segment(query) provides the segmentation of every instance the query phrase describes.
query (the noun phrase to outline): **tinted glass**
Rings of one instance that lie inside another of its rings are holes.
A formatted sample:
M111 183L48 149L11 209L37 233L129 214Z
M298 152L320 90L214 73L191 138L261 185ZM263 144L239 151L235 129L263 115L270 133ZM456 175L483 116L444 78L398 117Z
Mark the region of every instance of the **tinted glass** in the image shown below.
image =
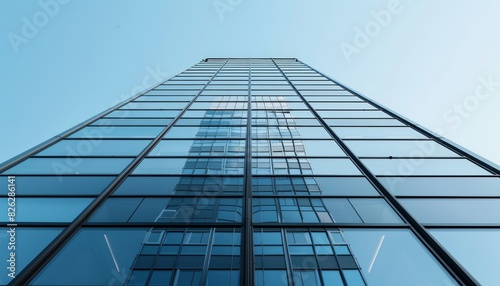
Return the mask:
M456 285L456 283L437 261L433 257L408 230L369 229L365 230L344 229L344 234L360 266L367 281L368 285L407 285L410 280L413 285L434 285L438 284L451 285Z

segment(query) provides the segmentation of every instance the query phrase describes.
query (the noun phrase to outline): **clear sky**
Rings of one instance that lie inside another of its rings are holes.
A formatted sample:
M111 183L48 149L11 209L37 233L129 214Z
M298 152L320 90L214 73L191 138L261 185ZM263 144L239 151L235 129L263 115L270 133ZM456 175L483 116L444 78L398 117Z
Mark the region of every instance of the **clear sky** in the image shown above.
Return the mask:
M497 124L500 120L500 37L499 1L401 1L281 0L117 1L85 0L42 0L38 1L0 1L0 89L0 163L81 122L163 79L171 77L206 57L296 57L322 72L429 129L438 131L446 137L492 161L500 164L500 137Z

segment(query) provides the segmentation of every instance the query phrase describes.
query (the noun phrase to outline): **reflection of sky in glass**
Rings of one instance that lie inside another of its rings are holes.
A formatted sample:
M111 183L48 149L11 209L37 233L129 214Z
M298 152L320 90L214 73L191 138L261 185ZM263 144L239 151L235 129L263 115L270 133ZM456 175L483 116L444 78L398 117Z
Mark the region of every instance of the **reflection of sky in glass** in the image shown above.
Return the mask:
M433 229L429 231L452 255L460 263L484 286L491 285L497 285L500 278L498 270L500 263L500 230L494 229L472 229L466 230L462 229L452 230Z
M386 286L395 285L456 285L454 281L443 268L424 248L408 230L378 230L374 229L362 230L343 229L344 233L353 253L357 260L369 285L382 285Z

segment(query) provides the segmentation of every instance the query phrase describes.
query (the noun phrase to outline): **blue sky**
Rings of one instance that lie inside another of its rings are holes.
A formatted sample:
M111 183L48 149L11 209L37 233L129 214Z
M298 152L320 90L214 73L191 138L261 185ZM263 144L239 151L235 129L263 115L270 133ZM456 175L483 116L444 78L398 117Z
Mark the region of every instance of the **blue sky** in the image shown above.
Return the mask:
M404 116L495 162L500 164L500 136L495 122L500 122L500 39L498 34L500 2L496 1L477 2L388 0L364 2L323 0L307 1L273 0L128 1L66 0L42 0L38 1L0 1L0 58L1 103L0 108L0 163L81 122L163 79L171 77L205 57L295 57Z

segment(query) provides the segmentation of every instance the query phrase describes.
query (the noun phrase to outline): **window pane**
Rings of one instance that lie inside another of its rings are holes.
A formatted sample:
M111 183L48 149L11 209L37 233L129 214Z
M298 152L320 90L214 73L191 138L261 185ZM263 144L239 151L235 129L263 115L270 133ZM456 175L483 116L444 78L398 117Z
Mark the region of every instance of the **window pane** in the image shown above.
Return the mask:
M403 206L418 220L422 223L443 223L448 224L452 223L461 224L488 224L486 223L496 224L500 223L500 199L488 199L399 199Z
M46 266L42 270L32 281L33 285L74 285L76 280L81 285L107 285L111 281L117 281L117 276L125 282L135 258L140 251L141 245L147 233L147 229L90 229L86 228L79 231ZM88 274L93 272L93 276Z
M255 270L255 285L258 286L269 286L284 285L288 285L286 271L284 270Z
M203 194L212 195L219 193L237 194L241 194L243 190L243 181L242 177L219 177L215 176L203 177L150 177L130 176L119 187L115 193L115 195L159 195L180 194L199 195Z
M130 156L137 155L152 141L148 140L63 140L36 154L42 156L65 156L72 157L95 156Z
M360 159L375 175L395 176L394 175L404 176L415 175L490 175L490 173L480 167L465 159L431 159L413 158L411 159Z
M243 174L244 160L240 158L145 158L133 172L135 174Z
M347 285L365 285L365 284L362 277L358 270L342 270L343 273L347 283Z
M169 109L181 109L185 107L188 103L189 102L142 102L138 101L140 102L131 102L127 104L120 108L120 110L129 109L162 109L160 110Z
M162 126L166 127L171 121L172 123L172 119L168 118L168 119L147 118L125 119L127 118L119 119L104 118L98 120L91 125L93 126L98 125L112 125L116 126L125 125L145 125Z
M498 271L498 265L500 265L500 247L498 242L500 241L500 231L496 229L431 229L430 232L446 249L461 264L476 278L481 285L496 285L500 278L500 274Z
M96 139L107 138L154 138L165 128L161 127L124 127L120 126L116 127L94 127L86 127L79 131L69 136L69 138L92 138Z
M345 153L340 148L336 142L332 140L252 140L252 148L253 156L339 156L346 157Z
M229 270L209 270L208 273L207 282L207 286L235 286L239 285L239 271Z
M314 127L292 126L273 126L269 127L252 127L252 138L293 138L316 139L330 139L331 137L326 131L323 127Z
M364 178L346 178L330 177L332 178L324 177L317 177L315 179L319 186L322 193L326 195L347 195L351 196L364 195L378 195L378 193L370 183Z
M500 195L500 178L496 177L428 177L424 178L414 177L382 177L378 179L393 195L402 196L408 195L413 196L496 196Z
M21 198L17 197L15 201L16 205L16 215L15 220L19 222L70 222L76 218L90 203L94 199L90 198ZM9 222L9 216L7 198L0 198L1 221L5 222Z
M343 158L335 159L313 158L254 158L252 161L252 174L303 174L326 175L361 175L359 171L349 159L341 159Z
M404 126L401 122L395 119L359 119L354 118L350 119L325 119L326 123L330 126Z
M148 285L151 286L159 286L170 285L170 283L172 275L172 271L170 270L154 270L151 276L151 278Z
M311 102L312 107L317 110L326 109L355 109L372 110L376 110L377 108L366 102Z
M339 177L262 177L253 177L252 182L252 193L261 195L265 194L290 195L341 195L348 196L377 195L379 194L365 178L357 177L347 177L345 178Z
M326 118L391 118L390 116L385 113L381 111L375 111L371 110L365 111L331 111L321 110L317 112L321 117Z
M232 126L222 127L208 127L202 126L200 127L174 127L168 131L164 138L168 139L170 138L174 139L183 138L246 138L246 127Z
M67 196L76 195L96 195L102 192L111 182L116 177L102 176L97 177L83 176L76 177L74 176L16 176L16 195L34 195L38 196L51 195L63 195ZM2 181L7 181L7 176L1 176Z
M119 158L30 158L11 168L2 174L53 174L58 176L68 174L119 174L133 159Z
M89 222L127 222L142 201L142 198L111 198L106 200L104 204L99 207L89 220Z
M149 154L148 156L245 156L245 141L241 140L162 140Z
M180 112L182 110L116 110L105 116L107 117L130 118L173 118L177 116Z
M341 286L344 285L344 284L340 275L339 271L335 270L325 270L321 271L322 276L326 286L328 282L331 285L337 285Z
M365 198L367 199L349 199L349 200L360 216L365 223L402 223L402 221L394 211L383 199L379 199L375 198L371 199Z
M433 157L458 157L459 155L432 141L403 141L405 140L389 141L380 140L372 141L351 141L345 140L344 142L357 156L376 157L387 157L391 156L396 157L408 157L412 158Z
M408 230L369 229L365 230L343 229L345 237L349 243L354 255L359 263L365 277L368 285L384 285L391 286L408 285L409 280L415 285L455 285L456 283L446 271Z
M408 127L332 127L333 131L342 139L367 138L383 138L381 139L390 138L406 138L427 139L424 135Z
M195 97L191 96L184 96L166 95L164 96L160 95L152 96L154 95L148 96L150 95L143 95L134 100L137 102L142 101L190 101Z

